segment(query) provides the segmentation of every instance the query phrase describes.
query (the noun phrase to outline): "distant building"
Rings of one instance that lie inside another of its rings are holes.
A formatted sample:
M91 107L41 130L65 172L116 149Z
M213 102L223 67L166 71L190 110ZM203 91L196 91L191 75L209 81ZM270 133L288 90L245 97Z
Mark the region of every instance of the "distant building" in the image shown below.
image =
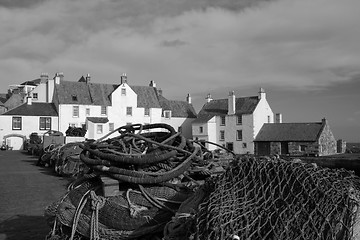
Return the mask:
M273 112L266 98L266 94L263 88L261 88L257 96L241 97L236 97L234 92L230 92L227 99L212 99L209 93L206 99L206 102L199 113L197 119L192 124L192 130L193 138L205 142L207 141L221 145L239 154L250 153L254 153L254 146L253 141L264 123L273 123L274 119ZM212 144L205 143L205 145L210 151L219 148Z
M325 118L320 122L298 123L282 123L264 124L254 141L255 145L255 154L260 155L269 155L273 154L288 155L310 155L323 156L337 153L337 143L328 123L328 122Z

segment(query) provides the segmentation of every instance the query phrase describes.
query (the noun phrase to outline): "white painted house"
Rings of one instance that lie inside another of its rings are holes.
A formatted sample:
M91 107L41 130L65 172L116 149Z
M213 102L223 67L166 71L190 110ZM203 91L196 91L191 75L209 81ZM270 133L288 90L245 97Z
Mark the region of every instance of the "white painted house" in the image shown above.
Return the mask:
M51 129L58 129L58 114L54 104L52 103L33 103L30 97L27 102L15 108L0 115L0 137L3 141L3 143L7 145L14 150L23 150L24 139L28 139L31 133L36 132L40 135L42 135L46 132Z
M59 114L59 131L65 132L69 126L81 127L85 125L87 129L87 133L85 137L96 139L123 125L139 123L143 124L158 123L167 123L177 130L182 129L185 136L191 139L191 122L196 118L196 114L191 102L181 101L167 100L157 88L155 82L151 81L149 86L133 86L128 84L127 76L123 73L119 84L108 84L92 83L90 76L83 77L77 82L64 81L60 78L54 85L54 94L52 100L57 107Z
M124 73L118 84L109 84L93 83L89 75L82 77L77 82L71 81L65 81L63 73L57 73L54 78L48 78L47 74L42 74L37 85L28 95L29 104L25 104L21 105L21 109L27 107L27 111L15 108L16 112L10 111L0 115L0 123L3 127L0 133L0 139L3 139L10 134L15 134L27 137L34 132L38 132L40 135L48 130L42 131L39 126L44 117L50 117L51 125L51 129L65 133L69 126L76 127L86 127L87 131L85 138L98 139L113 130L121 126L128 124L137 124L166 123L172 126L177 131L182 131L185 137L191 138L191 122L197 118L189 96L186 101L169 100L162 96L162 91L157 88L155 82L151 81L149 86L133 86L128 84L127 77ZM21 119L21 128L13 129L17 119ZM51 105L52 110L51 116L47 116L46 113L49 109Z
M207 101L202 108L198 115L198 118L192 122L192 134L194 139L202 140L218 144L231 150L238 154L254 153L254 139L264 123L274 123L274 115L267 100L265 91L261 87L258 96L242 97L236 98L234 92L230 92L227 99L219 99L213 100L209 94L206 99ZM210 144L205 144L209 150L214 150L218 148L216 145Z

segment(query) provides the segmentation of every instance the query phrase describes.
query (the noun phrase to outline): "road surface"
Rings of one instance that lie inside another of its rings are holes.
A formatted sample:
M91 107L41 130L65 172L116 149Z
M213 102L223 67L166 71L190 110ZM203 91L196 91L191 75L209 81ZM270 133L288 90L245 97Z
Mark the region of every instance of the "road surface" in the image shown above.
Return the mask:
M42 167L36 166L37 157L32 156L22 151L0 151L0 240L32 240L45 239L45 236L49 233L50 229L43 216L45 207L46 207L64 195L66 191L66 187L70 181L70 179L63 178L55 175L50 169Z

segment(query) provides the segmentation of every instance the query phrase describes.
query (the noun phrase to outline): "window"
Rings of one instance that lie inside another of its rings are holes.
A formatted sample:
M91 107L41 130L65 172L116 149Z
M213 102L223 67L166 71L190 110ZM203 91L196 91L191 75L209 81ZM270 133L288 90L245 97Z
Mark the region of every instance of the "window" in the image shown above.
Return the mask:
M220 132L220 141L224 141L225 139L225 132L226 131L222 130Z
M50 130L51 128L51 117L40 117L39 128L41 130Z
M170 110L166 110L165 112L164 110L164 116L166 119L170 119L171 117L171 111Z
M220 124L221 126L225 126L225 116L220 116Z
M178 128L178 132L181 133L182 133L182 127L180 125Z
M22 118L20 117L13 117L12 120L12 129L15 130L21 130L22 128Z
M306 149L306 145L300 145L300 151L304 152Z
M126 88L121 88L121 96L126 96Z
M237 117L237 125L242 125L242 115L238 116Z
M242 134L242 130L237 130L237 139L238 141L242 141L243 138Z
M203 127L201 125L199 128L199 133L203 133Z
M79 106L73 106L73 117L79 117Z
M107 107L105 106L101 106L101 115L107 115Z
M114 131L114 123L109 123L109 132Z
M145 108L144 111L144 116L149 116L150 114L150 109L149 108Z
M69 123L69 126L72 127L76 127L76 123Z
M131 116L132 116L132 107L127 107L126 110L126 115Z
M76 95L72 95L72 101L78 101L77 96Z
M242 143L242 147L245 148L247 148L247 143Z
M90 108L86 108L86 116L90 116Z
M33 93L33 99L38 99L38 93Z
M103 125L98 124L97 127L97 134L102 134L103 132Z

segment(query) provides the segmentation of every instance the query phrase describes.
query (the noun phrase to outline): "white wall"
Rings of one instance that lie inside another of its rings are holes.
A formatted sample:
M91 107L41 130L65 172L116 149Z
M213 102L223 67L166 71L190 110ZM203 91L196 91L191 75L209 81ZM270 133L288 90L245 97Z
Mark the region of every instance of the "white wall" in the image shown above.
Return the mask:
M33 102L47 102L47 87L46 83L40 83L37 87L32 90L30 94L31 94L31 97L33 97L33 93L37 93L38 97L37 99L32 98Z
M42 135L49 130L39 130L40 118L39 116L22 116L22 129L20 130L12 130L12 116L5 115L1 115L0 118L0 140L2 143L4 136L11 134L19 134L27 137L25 138L28 138L31 133L35 132L41 135ZM51 117L51 129L54 130L58 131L58 117Z
M260 130L264 123L268 123L268 116L270 117L270 121L269 123L274 123L274 116L273 112L268 103L266 99L267 98L261 98L257 106L254 111L253 115L254 121L254 133L253 138L254 140L256 136Z

